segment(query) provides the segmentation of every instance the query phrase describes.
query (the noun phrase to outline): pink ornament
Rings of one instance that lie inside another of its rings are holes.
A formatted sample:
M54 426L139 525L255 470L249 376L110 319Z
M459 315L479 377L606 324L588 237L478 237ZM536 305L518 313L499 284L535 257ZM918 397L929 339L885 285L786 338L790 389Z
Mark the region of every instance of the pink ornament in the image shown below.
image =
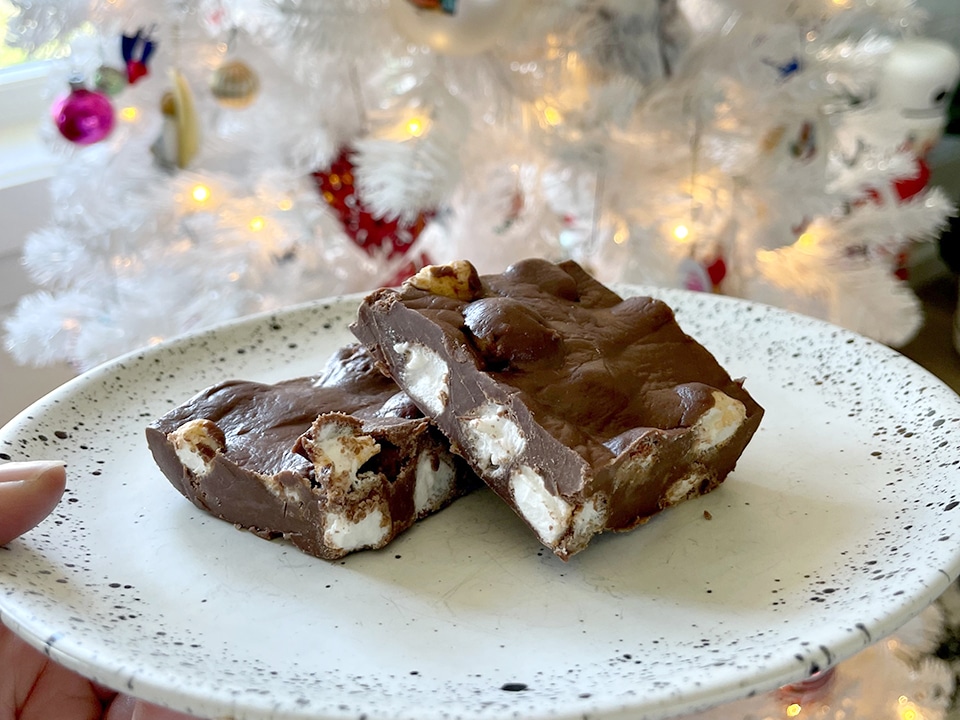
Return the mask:
M96 143L108 136L113 128L115 118L113 108L107 96L99 92L91 91L72 83L70 93L56 102L52 109L53 120L63 137L76 144L85 145Z

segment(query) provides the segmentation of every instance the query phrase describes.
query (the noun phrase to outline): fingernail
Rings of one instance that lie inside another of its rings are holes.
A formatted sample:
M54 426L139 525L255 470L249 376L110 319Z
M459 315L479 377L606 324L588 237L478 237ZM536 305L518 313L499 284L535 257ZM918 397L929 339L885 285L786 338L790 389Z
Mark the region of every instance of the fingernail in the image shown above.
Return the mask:
M0 482L25 481L39 478L51 471L59 471L66 467L65 463L61 461L51 461L42 460L36 461L12 462L0 465Z

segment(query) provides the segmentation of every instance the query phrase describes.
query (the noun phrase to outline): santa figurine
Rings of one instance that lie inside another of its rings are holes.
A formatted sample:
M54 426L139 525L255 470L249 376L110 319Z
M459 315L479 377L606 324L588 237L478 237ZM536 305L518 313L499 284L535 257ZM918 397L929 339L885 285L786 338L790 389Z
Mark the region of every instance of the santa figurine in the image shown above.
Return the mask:
M880 136L872 139L882 146L889 144L899 151L910 153L915 159L916 173L900 178L884 191L876 190L881 200L901 202L915 196L927 186L931 174L926 162L929 152L943 136L947 121L947 109L960 77L960 54L949 44L930 38L913 38L900 41L893 46L882 68L873 104L876 127Z
M885 206L917 201L928 186L931 172L927 162L928 154L943 136L947 122L947 110L960 77L960 55L951 45L935 39L918 37L899 40L893 43L880 69L872 97L858 109L847 114L837 133L841 148L846 156L856 161L872 155L879 168L882 161L895 161L897 166L907 165L910 169L889 181L864 188L861 197L850 204L850 212L870 203ZM903 244L898 250L888 247L893 273L902 280L906 280L907 246Z

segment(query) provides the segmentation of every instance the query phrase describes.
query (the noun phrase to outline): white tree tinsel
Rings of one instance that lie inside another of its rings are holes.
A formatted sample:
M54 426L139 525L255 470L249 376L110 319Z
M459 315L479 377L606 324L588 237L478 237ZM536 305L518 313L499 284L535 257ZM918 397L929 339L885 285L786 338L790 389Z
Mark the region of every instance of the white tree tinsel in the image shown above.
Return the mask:
M901 202L888 189L913 173L915 157L902 146L910 121L876 99L884 64L898 44L921 34L922 13L908 0L518 0L494 39L472 54L439 52L408 26L400 33L391 4L409 0L15 0L11 40L35 54L60 56L50 82L50 99L65 93L67 78L80 75L91 85L102 68L123 69L119 38L142 30L157 44L145 77L111 97L118 123L110 137L92 146L70 145L48 121L43 136L64 161L52 183L54 215L27 243L23 264L42 291L23 300L6 326L6 345L20 362L69 361L83 368L142 345L240 315L323 296L371 288L393 278L401 262L357 244L311 178L349 149L358 202L382 220L432 218L408 253L438 262L466 257L491 273L526 255L578 259L606 281L682 286L685 262L727 269L716 290L817 314L894 345L906 341L920 324L919 304L894 273L910 244L934 238L953 208L929 187ZM185 129L160 111L175 69L192 91L200 150L182 168L171 162ZM259 92L231 105L211 93L213 73L232 59L247 65L259 81Z

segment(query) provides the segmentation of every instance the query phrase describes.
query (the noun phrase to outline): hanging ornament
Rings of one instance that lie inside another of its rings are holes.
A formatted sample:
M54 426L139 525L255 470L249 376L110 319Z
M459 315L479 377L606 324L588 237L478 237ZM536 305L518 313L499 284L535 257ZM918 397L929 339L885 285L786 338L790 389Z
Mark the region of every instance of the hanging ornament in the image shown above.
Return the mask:
M692 33L685 15L679 8L677 0L632 0L628 2L614 2L602 0L589 15L578 42L589 64L603 76L613 73L624 75L646 84L671 76L690 42Z
M491 48L510 31L523 3L514 0L391 0L389 7L390 15L397 30L411 42L428 46L441 53L449 55L475 55Z
M720 286L727 273L726 264L722 256L718 255L707 261L701 261L691 257L684 259L680 264L678 270L681 287L691 291L704 292L719 292Z
M340 221L347 236L369 255L390 262L406 258L395 276L389 279L388 284L397 284L431 262L424 252L410 258L409 252L418 237L437 212L433 210L420 212L412 222L404 223L397 218L390 220L373 215L356 192L354 176L354 166L351 160L349 148L345 148L326 170L316 171L312 174L320 194Z
M110 101L103 93L86 89L78 79L70 82L71 91L55 103L51 110L53 119L61 135L71 142L81 145L93 144L107 137L113 129L115 121L114 110Z
M94 78L94 85L97 90L111 97L119 95L126 87L128 83L126 72L114 67L104 65L97 69Z
M121 41L121 53L126 64L127 74L127 80L130 85L134 84L141 78L148 74L148 62L156 47L155 43L150 37L149 33L141 28L133 35L123 35Z
M185 168L199 151L199 121L195 106L192 92L182 73L176 70L170 70L172 88L164 94L161 100L161 110L163 117L163 128L160 137L156 140L151 149L161 166L170 169L175 168Z
M258 93L260 84L257 74L245 63L239 60L232 60L226 62L215 71L211 79L210 88L213 95L221 105L234 109L241 109L250 105L255 99Z
M448 14L456 14L457 0L407 0L413 5L419 9L424 10L430 10L439 11Z

